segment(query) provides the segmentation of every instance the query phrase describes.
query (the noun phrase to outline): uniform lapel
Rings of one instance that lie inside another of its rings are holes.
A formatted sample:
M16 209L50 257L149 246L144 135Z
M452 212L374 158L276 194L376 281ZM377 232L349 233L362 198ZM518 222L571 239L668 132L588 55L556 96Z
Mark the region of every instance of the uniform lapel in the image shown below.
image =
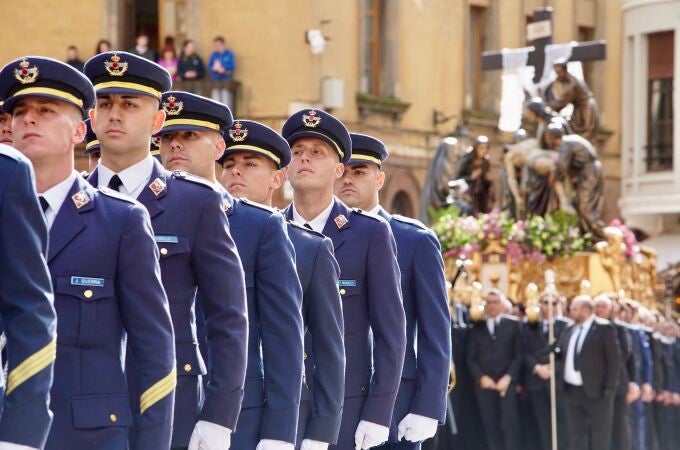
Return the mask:
M349 220L350 212L349 208L336 198L334 198L334 205L322 233L333 241L335 252L344 244L345 239L342 233L351 227Z
M87 224L80 214L94 208L94 188L87 183L79 174L57 214L49 234L48 259L48 263L52 260L81 232L86 228ZM77 193L80 197L79 200L84 198L88 199L86 203L79 201L80 207L78 207L74 198Z
M168 172L164 169L158 161L154 157L154 163L148 185L143 188L137 199L141 203L146 207L152 219L159 214L164 211L164 209L160 201L167 193Z

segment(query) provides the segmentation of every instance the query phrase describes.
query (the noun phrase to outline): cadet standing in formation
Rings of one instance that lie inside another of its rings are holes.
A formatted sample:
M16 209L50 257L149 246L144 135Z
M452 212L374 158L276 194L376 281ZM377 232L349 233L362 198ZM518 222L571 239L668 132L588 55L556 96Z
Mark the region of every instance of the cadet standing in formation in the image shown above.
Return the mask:
M344 164L350 161L352 149L349 133L343 124L330 114L316 110L306 110L293 114L285 123L281 132L291 146L292 160L287 174L294 191L294 201L286 210L286 216L327 236L333 241L335 256L340 266L339 288L343 303L346 365L345 378L345 395L341 425L337 444L331 447L339 450L368 449L387 441L403 364L406 344L404 311L401 300L399 267L396 258L396 246L389 226L384 219L349 208L333 196L333 182L343 174Z
M0 373L0 391L4 394L0 424L0 450L23 450L44 447L53 417L49 409L49 394L53 379L53 368L56 350L55 340L56 326L52 289L46 261L47 241L47 228L36 197L34 175L30 162L18 152L4 144L0 144L0 313L6 345L8 378L5 383L4 374Z
M7 339L9 374L0 429L0 450L52 449L327 450L369 449L374 447L418 449L444 418L450 351L442 259L432 234L417 222L389 215L377 204L379 186L375 183L364 193L375 200L371 205L357 204L376 214L351 209L333 196L334 182L349 170L341 185L356 176L356 164L378 169L388 153L380 141L357 134L355 160L349 132L338 119L320 110L303 110L289 117L280 134L262 124L245 120L234 122L227 106L197 95L172 90L169 72L154 63L123 51L98 54L86 63L83 75L63 63L48 58L28 57L11 62L0 71L0 97L13 122L0 130L35 164L39 202L31 182L30 164L13 150L1 151L3 210L3 230L12 225L12 242L3 232L3 277L0 310ZM282 214L271 208L272 195L287 175L294 190L294 202ZM87 181L74 171L73 149L84 138L90 165ZM149 152L153 135L160 137L162 166ZM214 162L224 166L219 186ZM11 292L23 292L20 310ZM55 339L54 289L59 331Z
M73 151L75 145L83 140L87 129L82 117L94 100L94 91L89 79L66 64L46 58L27 57L13 61L0 72L0 84L5 108L13 114L14 145L30 159L36 170L36 182L40 203L46 216L50 239L48 262L53 284L58 322L55 374L50 403L55 419L46 445L46 449L108 449L127 445L130 427L134 424L136 432L130 448L164 447L169 444L175 382L173 335L167 299L161 286L156 249L148 215L141 205L108 190L96 190L74 171ZM129 398L120 350L127 339L137 358L141 409L130 417ZM20 71L28 68L28 76Z
M337 441L341 420L344 392L345 357L343 339L342 304L338 290L339 268L334 256L332 242L321 234L289 220L288 231L296 252L296 268L303 291L302 313L307 334L306 347L314 356L313 361L306 352L304 359L307 375L302 391L297 440L299 448L303 450L323 450ZM238 121L228 132L226 138L226 150L220 161L223 167L221 180L224 186L231 194L271 206L273 192L281 186L291 157L289 144L279 134L265 125L252 121Z
M244 200L233 199L216 181L215 160L223 154L225 145L223 134L232 124L232 116L227 106L209 99L185 92L169 92L163 95L162 108L172 117L161 130L161 158L164 165L171 170L181 169L204 178L220 191L224 199L224 206L245 272L249 322L248 365L245 383L245 396L231 448L265 450L294 448L302 375L303 338L300 305L302 294L295 270L295 257L293 247L287 237L285 222L280 214L269 208ZM212 355L211 364L215 362Z
M98 167L88 178L93 186L106 186L138 200L149 210L156 241L160 249L160 266L163 284L168 297L175 334L177 377L176 400L171 448L186 448L193 439L192 448L211 447L229 442L236 423L242 399L246 362L247 321L243 270L222 209L222 198L206 180L179 172L169 173L149 153L150 137L158 132L164 124L165 113L159 106L163 91L169 90L171 82L168 72L156 64L138 56L122 53L100 53L85 64L85 74L93 83L97 97L94 110L90 112L92 127L100 141L101 157ZM206 318L208 342L212 363L211 370L208 374L197 343L194 308L197 289L201 290L201 298ZM139 386L139 380L127 374L132 390ZM132 348L132 357L128 359L128 368L139 363ZM204 375L208 377L207 389L203 392L201 379Z
M381 171L381 166L388 156L387 148L381 141L370 136L351 133L352 155L341 178L335 181L335 194L349 206L359 208L384 218L388 222L396 240L398 261L401 272L401 289L406 317L407 343L404 367L392 421L389 443L384 445L383 449L419 449L421 441L435 436L438 424L445 420L451 348L450 324L444 267L439 243L434 233L418 221L398 215L390 215L379 204L379 192L384 183L385 173Z

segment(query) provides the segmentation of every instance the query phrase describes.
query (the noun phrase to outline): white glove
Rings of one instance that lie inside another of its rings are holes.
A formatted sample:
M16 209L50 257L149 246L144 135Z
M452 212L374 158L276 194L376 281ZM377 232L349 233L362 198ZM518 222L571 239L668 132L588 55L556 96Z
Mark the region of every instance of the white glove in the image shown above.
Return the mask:
M211 422L199 420L195 425L189 443L188 450L229 450L230 446L231 433L232 431L228 428Z
M294 444L284 441L267 439L263 439L259 441L256 450L294 450Z
M416 414L408 413L398 425L398 440L406 439L407 441L418 442L434 437L436 433L438 425L438 420Z
M325 443L325 442L308 439L304 439L301 445L300 450L327 450L329 446L329 443Z
M3 441L1 442L0 443L0 450L38 450L36 448L18 444Z
M361 420L358 425L355 435L355 445L356 450L366 450L386 442L389 436L389 428L385 426L379 425L365 420Z

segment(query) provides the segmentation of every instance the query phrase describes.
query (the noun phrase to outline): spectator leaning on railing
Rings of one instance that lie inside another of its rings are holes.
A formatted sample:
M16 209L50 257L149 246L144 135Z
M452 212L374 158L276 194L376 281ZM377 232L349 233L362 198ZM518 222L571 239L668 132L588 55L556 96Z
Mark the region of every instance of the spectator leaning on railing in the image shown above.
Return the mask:
M205 66L200 56L196 53L194 40L186 40L183 44L181 53L179 58L178 69L178 78L185 81L190 80L201 80L205 75Z

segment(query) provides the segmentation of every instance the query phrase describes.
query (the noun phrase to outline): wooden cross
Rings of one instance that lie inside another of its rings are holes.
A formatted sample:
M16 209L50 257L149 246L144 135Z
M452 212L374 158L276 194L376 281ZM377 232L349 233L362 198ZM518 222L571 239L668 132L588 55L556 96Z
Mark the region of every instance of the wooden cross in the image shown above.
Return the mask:
M527 34L530 44L534 49L529 53L527 65L535 67L534 83L538 83L543 75L545 60L545 49L547 45L552 44L552 8L535 9L532 19L532 23L528 24L527 29ZM579 43L574 46L569 61L586 61L603 60L606 56L606 42L602 40ZM490 51L482 53L482 66L483 70L495 70L503 68L503 57L501 51Z

